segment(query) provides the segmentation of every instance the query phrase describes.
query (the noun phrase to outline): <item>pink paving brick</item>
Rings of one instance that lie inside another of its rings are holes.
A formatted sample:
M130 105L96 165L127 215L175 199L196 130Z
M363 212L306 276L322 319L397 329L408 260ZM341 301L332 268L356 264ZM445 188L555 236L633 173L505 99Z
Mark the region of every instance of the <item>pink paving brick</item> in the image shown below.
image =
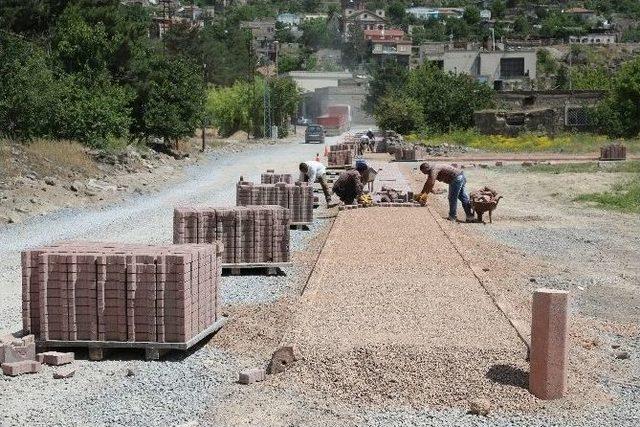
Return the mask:
M190 313L219 313L217 294L220 273L219 268L222 244L200 244L159 246L84 242L60 244L25 252L23 258L23 328L42 340L84 341L185 342L219 319L220 315L192 322ZM173 310L172 316L167 315L167 310Z

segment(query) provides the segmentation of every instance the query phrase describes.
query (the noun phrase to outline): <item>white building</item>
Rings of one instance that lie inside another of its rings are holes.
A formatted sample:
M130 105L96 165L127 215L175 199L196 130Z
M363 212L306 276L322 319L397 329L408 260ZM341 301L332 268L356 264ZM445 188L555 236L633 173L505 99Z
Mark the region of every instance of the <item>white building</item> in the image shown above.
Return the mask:
M617 41L617 35L609 33L610 34L588 34L580 36L569 36L569 42L575 44L604 44L602 45L611 44L615 44Z

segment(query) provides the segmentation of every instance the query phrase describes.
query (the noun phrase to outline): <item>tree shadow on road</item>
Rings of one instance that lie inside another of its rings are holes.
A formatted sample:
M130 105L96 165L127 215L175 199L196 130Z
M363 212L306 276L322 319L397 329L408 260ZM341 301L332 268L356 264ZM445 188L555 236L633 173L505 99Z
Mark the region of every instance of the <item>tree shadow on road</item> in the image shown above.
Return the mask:
M497 364L490 367L486 374L487 378L495 382L506 385L528 389L529 373L519 368L509 365Z

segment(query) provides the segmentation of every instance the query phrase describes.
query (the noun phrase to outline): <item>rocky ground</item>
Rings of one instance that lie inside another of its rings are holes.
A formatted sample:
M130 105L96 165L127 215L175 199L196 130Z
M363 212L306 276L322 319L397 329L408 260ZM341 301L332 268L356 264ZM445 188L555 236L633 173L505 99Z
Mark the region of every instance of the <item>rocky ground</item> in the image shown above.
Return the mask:
M177 151L158 144L152 148L140 145L104 151L90 149L79 144L63 141L36 141L29 144L0 141L0 223L18 223L34 216L41 216L60 209L104 205L123 200L131 195L151 194L163 189L172 182L183 177L183 169L188 166L200 164L213 155L225 155L243 151L252 146L274 143L270 141L222 140L210 140L206 155L200 152L200 140L193 139L181 143Z

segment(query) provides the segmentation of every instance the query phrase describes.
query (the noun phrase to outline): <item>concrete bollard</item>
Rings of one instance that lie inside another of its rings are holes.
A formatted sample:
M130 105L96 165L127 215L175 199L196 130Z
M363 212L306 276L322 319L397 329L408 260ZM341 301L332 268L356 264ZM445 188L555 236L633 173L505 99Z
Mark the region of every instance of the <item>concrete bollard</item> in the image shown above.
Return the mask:
M549 400L561 398L565 395L567 388L568 350L568 291L541 288L536 290L533 296L529 387L530 392L540 399Z

